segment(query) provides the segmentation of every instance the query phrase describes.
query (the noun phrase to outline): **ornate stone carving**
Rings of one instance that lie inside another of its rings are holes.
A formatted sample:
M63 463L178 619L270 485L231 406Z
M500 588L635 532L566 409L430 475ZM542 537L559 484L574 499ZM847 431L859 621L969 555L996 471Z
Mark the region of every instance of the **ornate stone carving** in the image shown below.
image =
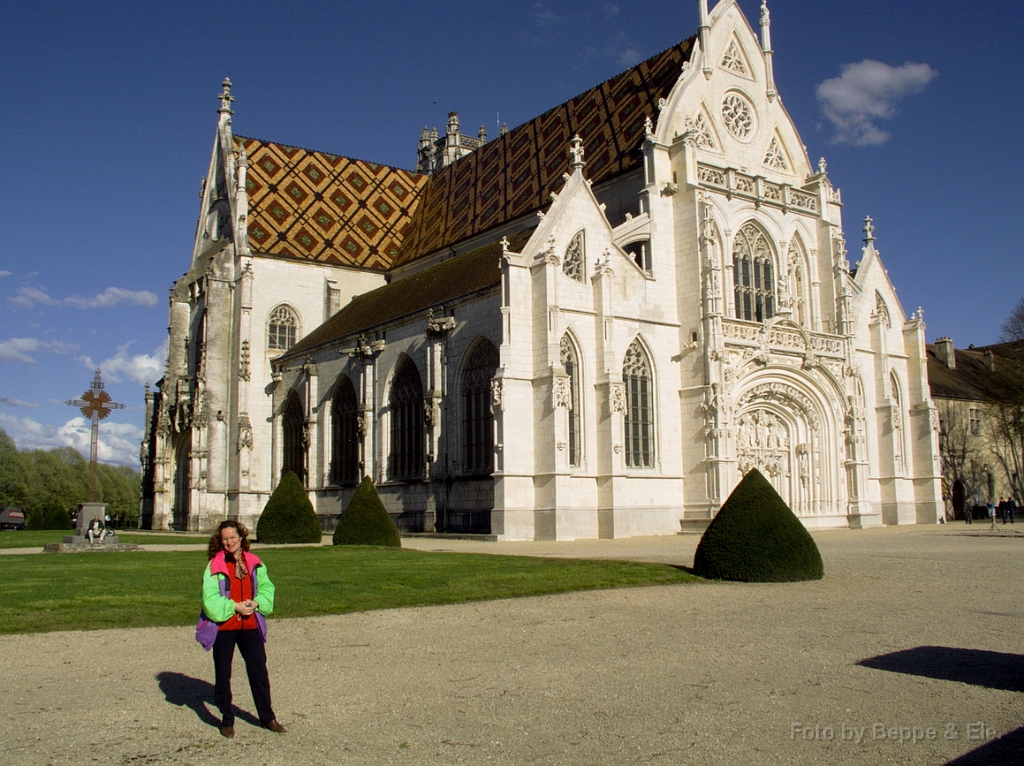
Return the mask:
M724 68L744 76L750 76L734 38L730 43L720 65Z
M552 402L554 408L561 408L572 409L572 400L570 379L566 376L560 375L554 375L552 381Z
M248 381L251 379L250 366L250 344L248 340L243 340L241 344L239 363L239 378L244 381Z
M251 450L253 446L251 421L246 413L239 416L238 429L237 451L241 452L243 448Z
M502 411L505 409L504 402L504 390L503 381L499 380L492 380L491 382L492 404L495 409Z
M754 128L754 119L752 110L746 99L736 93L728 93L723 99L721 111L724 123L727 129L732 135L741 140L746 139L750 136Z
M784 153L776 136L773 136L766 153L763 163L766 166L777 170L786 171L790 169Z
M627 410L624 384L620 383L612 383L609 390L611 409L613 413L618 413L625 414Z
M813 430L818 431L820 424L816 407L810 398L792 386L782 382L775 381L757 385L745 393L737 404L740 409L759 401L772 401L781 404L789 409L800 412Z

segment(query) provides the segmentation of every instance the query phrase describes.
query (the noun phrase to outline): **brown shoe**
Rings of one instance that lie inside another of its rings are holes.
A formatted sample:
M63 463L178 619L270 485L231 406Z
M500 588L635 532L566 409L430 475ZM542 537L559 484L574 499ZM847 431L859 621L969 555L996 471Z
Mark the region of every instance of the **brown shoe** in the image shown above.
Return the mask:
M284 733L288 730L275 719L265 725L265 728L273 732L278 733Z
M235 738L235 731L233 726L221 726L220 731L221 735L227 738Z

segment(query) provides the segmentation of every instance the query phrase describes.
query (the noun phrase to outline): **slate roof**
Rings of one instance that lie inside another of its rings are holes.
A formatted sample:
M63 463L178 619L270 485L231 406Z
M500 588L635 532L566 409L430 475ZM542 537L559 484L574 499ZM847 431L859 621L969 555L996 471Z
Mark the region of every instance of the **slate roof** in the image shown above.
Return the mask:
M249 200L249 240L254 251L294 258L380 270L389 269L399 252L403 238L418 207L428 176L373 163L235 135L236 148L244 147L249 161L246 183Z
M545 207L550 201L550 194L562 185L562 175L569 170L568 150L571 139L578 134L584 142L587 178L597 185L641 166L645 118L657 119L659 99L666 98L681 74L682 64L690 59L696 37L691 37L502 135L431 176L407 235L403 240L395 265L400 265Z
M329 344L374 326L378 326L440 305L500 284L500 261L502 250L500 241L495 241L472 251L447 260L372 291L353 298L351 302L282 355L282 359L300 356L324 344ZM509 250L519 253L537 227L532 227L509 236Z
M927 365L931 396L937 398L983 401L999 401L1007 399L1013 386L1012 377L1006 374L1014 364L1021 364L1024 359L1024 345L1017 343L1002 343L996 345L966 349L954 349L956 368L950 368L936 356L934 345L926 345ZM989 368L988 352L991 352L995 365L995 371Z

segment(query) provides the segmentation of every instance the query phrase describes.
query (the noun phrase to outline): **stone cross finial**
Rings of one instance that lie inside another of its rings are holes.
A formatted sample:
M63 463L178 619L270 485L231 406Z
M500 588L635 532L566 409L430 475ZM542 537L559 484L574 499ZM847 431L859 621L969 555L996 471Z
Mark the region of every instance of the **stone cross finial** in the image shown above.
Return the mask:
M570 160L570 166L574 169L581 169L585 166L584 155L584 149L582 140L577 133L571 141L571 146L569 150Z
M233 112L230 105L234 99L231 94L231 82L229 78L225 78L222 83L223 90L219 97L221 102L221 106L218 112L224 114L232 114Z
M867 216L864 220L864 229L863 229L865 236L864 241L867 245L875 240L873 235L875 227L873 226L873 222L870 216Z

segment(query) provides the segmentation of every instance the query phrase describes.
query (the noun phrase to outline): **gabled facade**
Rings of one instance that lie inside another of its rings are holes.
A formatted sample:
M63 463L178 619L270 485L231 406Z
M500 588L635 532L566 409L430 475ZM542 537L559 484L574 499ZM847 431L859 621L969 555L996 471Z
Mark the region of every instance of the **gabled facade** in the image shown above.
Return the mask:
M288 268L327 268L354 298L274 360L249 390L272 421L248 449L249 484L257 451L262 491L287 469L303 476L325 525L341 511L360 475L371 475L390 510L407 529L486 532L504 539L560 539L667 534L705 525L746 471L760 468L809 528L935 522L940 505L936 410L928 393L923 320L905 316L878 256L869 220L861 262L852 273L845 252L840 199L821 161L813 167L775 89L767 9L762 8L760 39L732 0L721 0L710 13L702 0L699 34L425 175L409 175L417 200L398 225L387 275L365 264L331 265L292 256ZM258 494L244 508L226 493L222 513L255 519ZM175 385L191 387L199 376L177 361ZM171 409L166 378L154 422ZM279 287L271 281L264 290L268 308ZM227 486L242 472L227 460ZM195 263L184 284L201 282ZM243 327L241 305L229 323ZM318 305L313 287L302 307Z

